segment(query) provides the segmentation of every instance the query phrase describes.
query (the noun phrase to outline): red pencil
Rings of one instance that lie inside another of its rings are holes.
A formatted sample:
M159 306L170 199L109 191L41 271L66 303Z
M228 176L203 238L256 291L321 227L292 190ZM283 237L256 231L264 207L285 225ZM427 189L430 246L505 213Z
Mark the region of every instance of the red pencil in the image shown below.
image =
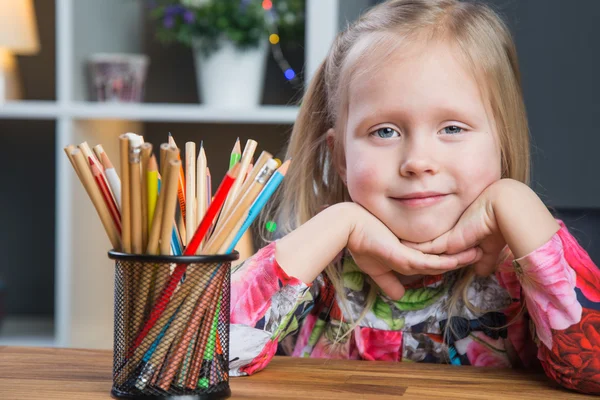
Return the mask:
M195 254L199 246L220 209L223 205L228 194L239 173L239 161L226 175L219 187L211 204L188 245L185 249L184 256L190 256ZM171 276L169 281L162 291L160 296L155 303L156 307L151 312L142 330L136 338L129 352L129 358L141 343L151 328L161 316L187 267L187 264L178 264Z
M118 231L119 235L121 234L121 216L118 208L116 204L105 177L102 173L100 169L98 164L94 161L92 157L88 157L92 173L94 177L102 195L107 206Z

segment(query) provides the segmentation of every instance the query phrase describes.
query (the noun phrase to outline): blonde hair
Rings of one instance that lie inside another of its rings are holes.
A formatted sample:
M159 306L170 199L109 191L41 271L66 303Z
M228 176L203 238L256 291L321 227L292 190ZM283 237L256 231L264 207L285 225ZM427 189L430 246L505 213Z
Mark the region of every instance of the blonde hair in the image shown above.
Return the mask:
M488 105L494 121L501 153L501 176L529 184L529 135L515 46L508 28L494 11L486 5L455 0L390 0L374 7L337 36L328 55L314 75L303 99L298 117L292 131L286 157L293 160L284 183L272 204L277 207L277 220L280 234L285 235L306 222L320 212L324 206L352 200L335 167L345 162L343 141L348 100L347 89L352 78L377 65L373 60L391 53L407 42L419 39L444 40L456 47L464 64L473 74ZM474 277L472 268L463 268L452 293L448 311L454 309L461 298L472 311L476 310L466 299L466 290ZM332 263L325 270L344 306L346 302L339 264ZM374 283L370 281L371 287L364 312L354 324L358 323L370 308L377 295ZM327 130L335 128L333 153L327 143Z

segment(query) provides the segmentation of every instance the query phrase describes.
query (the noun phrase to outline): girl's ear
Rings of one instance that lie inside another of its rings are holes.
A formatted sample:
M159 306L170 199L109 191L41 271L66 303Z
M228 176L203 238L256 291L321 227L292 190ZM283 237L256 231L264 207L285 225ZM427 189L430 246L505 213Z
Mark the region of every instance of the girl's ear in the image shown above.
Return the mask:
M345 185L347 181L346 178L346 167L344 163L344 157L334 157L335 151L335 132L333 128L330 128L326 134L327 138L327 142L336 170L340 176Z

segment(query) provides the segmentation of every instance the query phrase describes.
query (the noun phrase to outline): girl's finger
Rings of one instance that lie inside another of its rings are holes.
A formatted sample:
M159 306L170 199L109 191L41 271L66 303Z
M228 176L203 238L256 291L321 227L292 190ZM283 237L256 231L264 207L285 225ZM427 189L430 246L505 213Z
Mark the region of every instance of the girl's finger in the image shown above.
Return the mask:
M398 268L398 267L406 270L406 274L411 275L417 274L424 270L434 270L441 271L453 269L457 267L458 263L455 257L445 257L433 254L428 254L412 248L405 247L403 252L404 258L395 260L394 266Z
M404 296L405 290L398 277L391 270L381 275L371 276L371 277L376 284L380 287L382 291L388 295L392 300L399 300Z
M423 253L432 254L441 254L446 252L448 247L448 239L451 231L445 233L437 238L431 241L419 243L404 241L403 239L401 242L408 247L419 251Z
M410 259L411 264L408 268L409 272L399 271L402 273L409 275L419 274L428 275L436 275L469 265L476 263L483 257L483 251L478 247L474 247L453 255L440 255L424 254L417 251L419 255L415 258ZM409 249L413 251L417 250Z
M456 254L441 256L444 257L448 257L455 258L457 261L459 266L463 266L470 265L476 263L481 259L483 255L483 251L478 247L473 247L466 250Z
M394 300L400 299L404 294L404 288L399 279L390 269L390 266L373 257L355 257L354 260L359 268L364 272L370 276L373 280L388 296Z

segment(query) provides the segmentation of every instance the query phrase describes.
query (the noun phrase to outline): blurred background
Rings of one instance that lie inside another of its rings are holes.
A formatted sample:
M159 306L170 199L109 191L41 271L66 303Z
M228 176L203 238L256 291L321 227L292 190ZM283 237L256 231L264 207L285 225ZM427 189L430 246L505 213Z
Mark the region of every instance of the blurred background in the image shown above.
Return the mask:
M126 131L141 134L157 148L170 131L181 148L189 140L204 143L213 177L222 177L228 165L227 160L237 136L243 144L251 138L258 142L258 148L282 157L305 86L338 32L378 0L1 0L0 7L0 165L5 185L1 187L0 248L4 255L0 267L0 344L112 348L113 316L113 265L105 254L110 245L91 204L62 150L69 143L102 144L114 162L117 158L117 137ZM533 188L568 226L596 263L600 262L600 179L593 173L600 170L596 116L600 114L600 56L598 52L600 4L597 0L485 0L505 17L516 39L533 142Z

